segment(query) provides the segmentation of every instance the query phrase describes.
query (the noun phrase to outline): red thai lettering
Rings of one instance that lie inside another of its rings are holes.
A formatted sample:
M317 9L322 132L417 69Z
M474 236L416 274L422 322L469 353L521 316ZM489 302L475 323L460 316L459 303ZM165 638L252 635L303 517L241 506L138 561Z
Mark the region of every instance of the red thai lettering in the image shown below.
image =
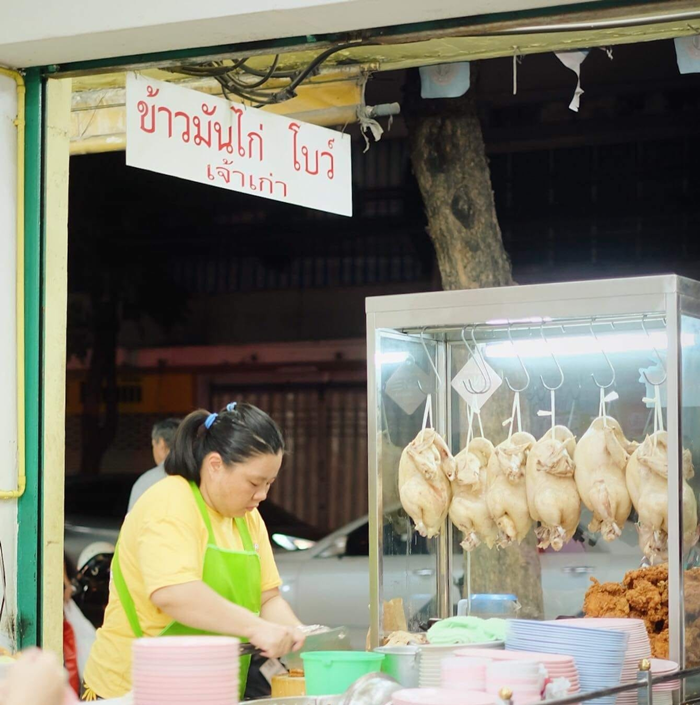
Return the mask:
M181 137L184 143L189 143L191 138L190 129L190 115L182 111L177 111L174 115L174 120L180 118L184 119L185 123L185 128L181 134Z
M224 129L218 121L214 123L214 131L216 132L218 139L218 151L225 151L232 155L233 152L233 130L231 126L227 127L228 133L228 139L224 142Z
M298 135L300 128L300 124L292 122L287 128L294 133L293 142L293 150L294 168L297 172L301 170L301 163L299 159L297 150L298 146Z
M235 112L237 124L237 148L239 156L245 158L246 156L246 152L242 142L242 120L244 109L235 106L231 106L231 111Z

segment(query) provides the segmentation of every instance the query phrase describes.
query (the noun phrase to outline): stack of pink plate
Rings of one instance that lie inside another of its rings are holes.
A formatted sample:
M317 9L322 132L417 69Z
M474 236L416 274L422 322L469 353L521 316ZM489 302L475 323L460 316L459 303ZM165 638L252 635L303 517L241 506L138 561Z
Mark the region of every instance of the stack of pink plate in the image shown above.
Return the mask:
M621 675L620 684L626 685L637 681L638 677L639 664L642 659L651 658L651 646L643 620L626 618L586 618L584 619L558 620L556 624L563 624L588 628L611 630L628 633L629 638ZM637 691L631 691L618 696L617 705L636 705L638 698Z
M680 685L679 679L658 684L653 686L653 698L655 705L671 705L673 698L673 692L679 689ZM650 659L651 665L651 672L654 677L666 676L678 672L679 668L678 664L672 661L659 659Z
M546 672L541 664L535 661L523 660L519 661L494 661L487 667L486 676L486 693L496 699L503 688L509 688L512 692L512 698L514 705L527 705L541 701L546 678Z
M496 705L496 699L483 693L472 691L466 691L460 692L452 690L433 688L420 688L418 689L406 689L395 692L392 696L392 705Z
M487 658L493 661L533 661L542 664L550 681L565 677L571 685L569 693L573 694L580 691L580 684L578 671L573 657L565 655L551 654L522 651L490 651L465 648L455 652L455 658Z
M485 658L461 658L453 657L442 661L442 688L460 691L473 691L486 692L486 670L491 661Z
M238 705L239 665L239 640L227 637L183 636L139 639L133 643L133 699L134 705L223 705Z

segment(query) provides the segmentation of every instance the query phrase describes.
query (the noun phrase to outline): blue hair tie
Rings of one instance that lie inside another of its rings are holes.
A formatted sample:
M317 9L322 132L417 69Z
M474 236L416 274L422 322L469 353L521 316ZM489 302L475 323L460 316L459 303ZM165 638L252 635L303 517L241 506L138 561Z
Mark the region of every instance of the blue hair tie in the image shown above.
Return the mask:
M237 402L231 402L233 403L229 403L226 407L226 411L231 412L235 411L235 410L237 406Z
M210 429L216 419L218 415L217 413L211 413L207 418L204 423L205 428L208 430Z

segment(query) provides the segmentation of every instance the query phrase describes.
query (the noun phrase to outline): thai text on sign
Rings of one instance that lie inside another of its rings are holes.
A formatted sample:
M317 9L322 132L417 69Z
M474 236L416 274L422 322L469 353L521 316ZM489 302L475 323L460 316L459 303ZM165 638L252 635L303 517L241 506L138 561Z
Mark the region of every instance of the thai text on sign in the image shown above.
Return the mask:
M292 204L347 216L352 215L351 144L349 135L252 108L203 93L130 73L127 77L127 141L126 160L128 165L189 180Z

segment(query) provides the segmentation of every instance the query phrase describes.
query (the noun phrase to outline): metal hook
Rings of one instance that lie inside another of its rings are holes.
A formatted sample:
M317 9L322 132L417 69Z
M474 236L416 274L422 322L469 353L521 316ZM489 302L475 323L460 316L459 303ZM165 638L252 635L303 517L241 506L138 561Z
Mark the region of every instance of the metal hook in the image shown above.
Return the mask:
M604 390L610 388L615 384L616 378L616 372L608 356L596 335L594 329L595 317L589 323L591 334L594 339L599 346L601 352L604 357L607 364L610 369L612 377L610 382L606 385L600 384L597 380L594 373L591 373L591 377L597 387Z
M531 380L530 375L518 351L512 338L512 324L509 323L508 328L508 338L516 354L519 363L525 376L526 380L525 386L521 388L514 387L510 382L507 376L504 375L503 379L511 391L515 393L520 393L525 391L528 389Z
M551 387L546 383L542 375L540 375L540 380L544 388L550 391L556 391L563 386L565 379L563 371L559 363L550 346L549 342L546 338L544 332L544 324L542 321L540 328L541 337L549 351L561 378L558 385Z
M468 385L465 380L463 383L466 390L473 395L485 394L490 389L491 381L485 361L481 356L475 336L475 331L476 325L471 328L471 335L474 345L474 349L472 349L466 339L465 335L466 325L461 332L461 336L466 348L474 359L478 369L482 376L486 384L485 388L481 390L475 389L470 379ZM484 367L480 364L483 359Z
M650 334L646 326L646 313L642 318L641 322L643 330L649 339L650 343L658 361L659 365L664 372L663 379L658 382L652 382L644 369L642 374L647 383L655 387L663 385L667 379L667 372L660 354L658 350L654 345Z
M424 327L421 331L420 337L420 341L426 356L431 367L437 379L437 388L442 388L442 380L440 375L430 353L427 348L424 337L424 333L427 327ZM430 393L423 390L419 380L416 380L418 386L421 392L427 396Z

